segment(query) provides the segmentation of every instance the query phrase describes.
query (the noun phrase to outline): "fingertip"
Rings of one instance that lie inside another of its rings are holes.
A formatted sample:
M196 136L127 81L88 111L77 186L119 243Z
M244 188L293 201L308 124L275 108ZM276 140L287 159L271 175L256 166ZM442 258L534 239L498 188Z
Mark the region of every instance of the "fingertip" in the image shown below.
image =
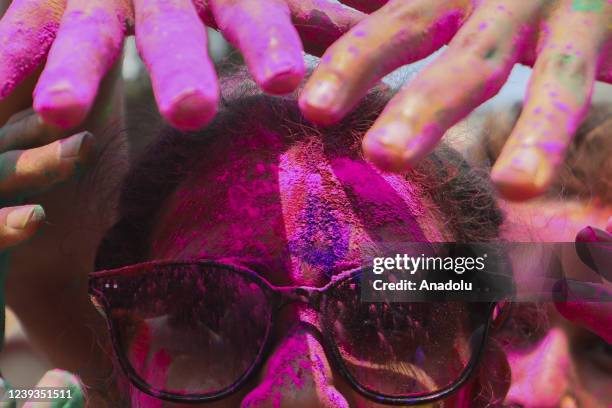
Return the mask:
M69 84L64 84L48 87L43 87L35 91L33 105L36 112L43 118L44 122L61 128L66 130L77 126L83 122L87 116L91 105L91 98L80 95L74 91L74 87Z
M502 174L504 175L496 174L492 174L491 177L493 183L501 196L507 200L520 202L521 201L526 201L537 197L542 194L545 190L533 184L532 180L525 178L521 178L523 175Z
M60 155L61 159L75 160L81 163L90 163L96 155L96 150L95 137L89 132L85 131L59 141Z
M173 126L181 130L188 131L193 131L198 130L210 123L216 114L218 102L218 91L214 92L204 92L200 90L190 90L172 98L168 98L168 103L160 103L160 112L168 121Z
M156 100L160 113L170 125L181 130L188 131L198 130L209 123L215 116L219 99L219 90L214 65L207 52L207 31L199 18L192 2L188 0L172 1L151 0L134 2L136 19L136 41L141 56L149 72ZM161 40L158 34L163 31Z
M14 230L24 231L34 229L44 220L46 216L43 208L39 205L26 205L24 206L16 207L7 214L5 221L6 226Z
M552 180L553 172L551 165L543 153L535 149L518 150L507 155L502 155L493 168L491 174L491 179L501 195L505 198L512 201L525 201L539 196L545 192L549 186Z
M398 173L406 171L410 169L424 157L428 154L435 144L434 140L422 137L416 139L413 135L413 131L409 125L400 121L395 121L380 127L374 127L365 135L362 145L365 156L377 166L381 170Z
M244 56L253 75L256 81L265 92L273 95L286 94L294 91L300 84L304 78L306 69L303 54L303 49L297 33L289 32L282 41L278 37L271 35L267 46L274 42L276 46L264 52L254 50L256 44L252 44L248 49L245 46ZM284 47L280 48L285 42L287 43ZM289 37L295 37L292 41Z
M599 302L573 301L554 302L557 310L564 318L573 323L583 327L591 331L602 338L608 343L612 344L612 319L611 308L607 301Z
M381 170L391 172L397 173L407 169L408 167L404 157L404 152L396 146L386 144L376 137L372 136L366 136L362 142L362 146L365 157Z
M38 382L37 386L58 387L74 387L72 386L81 387L81 382L78 377L69 372L61 369L56 368L46 372L42 378Z
M263 73L257 81L264 92L274 95L281 95L293 92L301 83L305 75L305 68L302 60L301 62L281 65L281 64L265 69Z
M305 118L314 123L326 126L337 124L342 118L344 114L339 105L339 94L341 86L340 81L331 79L319 79L311 78L306 85L299 98L299 106Z

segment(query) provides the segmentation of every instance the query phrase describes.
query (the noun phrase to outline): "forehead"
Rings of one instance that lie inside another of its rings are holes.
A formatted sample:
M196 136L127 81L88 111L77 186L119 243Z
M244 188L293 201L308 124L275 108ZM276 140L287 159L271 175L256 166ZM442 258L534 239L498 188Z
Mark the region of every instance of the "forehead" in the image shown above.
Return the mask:
M268 278L274 281L311 282L319 281L325 276L356 265L360 260L360 253L364 246L382 242L440 241L446 238L438 223L439 218L419 187L398 175L384 174L347 149L331 147L318 135L291 141L270 132L254 132L254 134L213 143L206 155L211 158L202 161L164 204L153 232L152 257L159 259L231 258L256 269L261 266Z

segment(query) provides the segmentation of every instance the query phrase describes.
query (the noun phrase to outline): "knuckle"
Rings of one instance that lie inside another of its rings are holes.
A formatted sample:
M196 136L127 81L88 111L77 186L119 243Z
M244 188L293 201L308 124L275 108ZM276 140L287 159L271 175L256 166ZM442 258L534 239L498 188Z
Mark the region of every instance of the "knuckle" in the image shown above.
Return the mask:
M423 15L423 8L421 5L410 2L398 1L391 1L383 8L386 18L389 18L394 21L407 22L417 22Z
M516 59L517 44L513 41L508 41L495 37L490 37L484 36L478 33L469 33L460 38L452 44L453 53L463 56L474 63L477 68L485 75L492 76L502 75L513 66L513 60Z
M577 80L585 80L593 69L594 65L592 61L583 56L579 56L566 52L555 52L543 57L542 68L545 74L562 75L567 78L571 78Z
M380 9L381 14L387 19L400 22L421 25L428 22L439 21L445 23L449 23L459 18L463 17L468 8L460 1L447 1L433 0L418 1L392 0Z

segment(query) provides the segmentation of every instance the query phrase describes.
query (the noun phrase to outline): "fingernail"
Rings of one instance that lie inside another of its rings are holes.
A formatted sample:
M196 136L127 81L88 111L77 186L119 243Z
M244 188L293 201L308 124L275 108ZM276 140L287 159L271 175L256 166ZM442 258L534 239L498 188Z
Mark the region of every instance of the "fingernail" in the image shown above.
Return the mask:
M340 81L334 77L329 77L327 78L316 81L314 84L310 85L304 93L304 100L309 108L324 110L330 110L334 108L334 102L338 101L339 95L338 96L341 86Z
M576 233L575 246L576 252L580 260L591 269L607 280L612 281L612 235L602 230L588 226Z
M536 148L528 148L526 149L518 149L508 155L508 156L500 158L493 168L491 174L491 178L505 196L510 199L526 199L531 198L541 193L549 177L548 162L540 151Z
M576 242L612 242L612 234L600 229L588 226L578 232L576 236Z
M61 127L63 129L69 129L74 127L84 121L88 113L91 102L87 100L83 100L83 97L79 95L74 91L75 87L69 81L65 81L49 86L39 84L34 93L34 108L37 113L42 116L45 122Z
M217 105L218 101L215 95L203 93L196 89L185 92L173 98L166 108L160 107L163 115L176 128L186 131L194 131L202 128L212 121L216 113Z
M81 156L84 150L91 147L93 142L93 135L88 132L83 132L63 140L60 145L60 157L63 159L67 159Z
M379 168L384 171L402 171L406 166L406 162L410 153L406 147L406 140L411 131L409 127L402 123L395 123L386 125L380 128L371 130L364 139L363 144L363 149L366 157L370 160Z
M304 72L297 70L293 67L287 67L287 69L274 71L270 70L266 70L261 81L261 88L267 93L274 95L284 95L293 92L298 87L304 76Z
M410 126L402 122L392 122L379 129L379 131L374 136L378 141L382 147L391 150L403 151L406 147L406 141L411 132Z
M30 225L41 221L45 218L45 214L43 208L39 205L30 205L15 209L8 214L6 220L6 225L11 228L16 229L25 229Z
M517 150L510 155L503 169L506 170L506 174L516 177L528 177L534 181L537 177L542 157L538 153L535 149L528 149L524 150Z

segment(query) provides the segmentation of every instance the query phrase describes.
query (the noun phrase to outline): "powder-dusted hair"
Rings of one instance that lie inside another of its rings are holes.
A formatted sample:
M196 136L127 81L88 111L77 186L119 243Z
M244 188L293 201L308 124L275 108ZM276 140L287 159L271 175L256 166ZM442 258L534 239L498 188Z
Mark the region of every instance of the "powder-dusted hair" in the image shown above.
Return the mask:
M361 139L391 97L393 92L381 85L373 88L355 109L339 124L329 127L317 127L304 119L297 104L296 93L281 97L270 96L262 93L243 67L224 69L221 81L222 96L220 109L214 121L201 132L185 133L165 126L127 176L121 192L119 206L119 220L109 232L100 247L96 264L96 269L105 269L142 262L150 251L148 239L158 211L162 203L202 160L206 160L207 148L211 140L237 137L257 131L270 131L290 140L296 140L317 133L331 146L342 144L354 156L361 156ZM487 242L497 238L503 219L485 172L472 169L456 151L442 144L437 150L406 175L414 183L420 184L445 219L441 221L458 242Z

